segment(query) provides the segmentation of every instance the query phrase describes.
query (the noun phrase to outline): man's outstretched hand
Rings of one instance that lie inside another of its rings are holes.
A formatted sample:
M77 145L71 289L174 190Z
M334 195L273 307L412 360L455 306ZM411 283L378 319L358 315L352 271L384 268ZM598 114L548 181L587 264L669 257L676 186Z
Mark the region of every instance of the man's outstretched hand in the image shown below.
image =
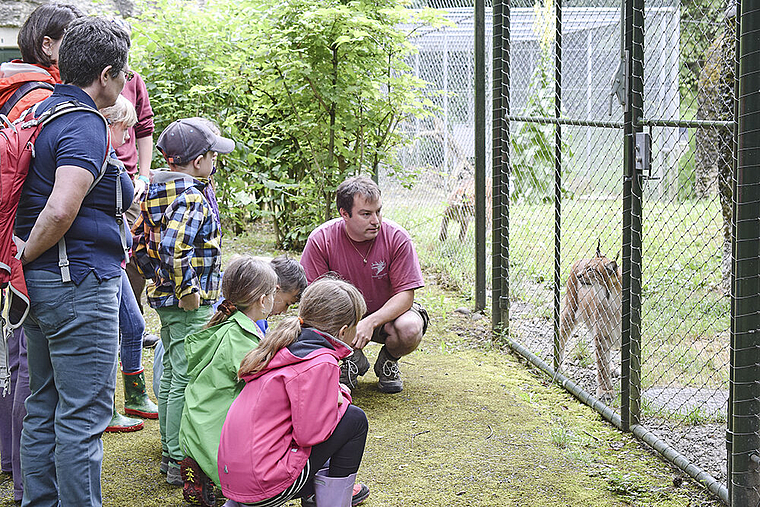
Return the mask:
M371 340L374 331L374 327L370 321L366 318L359 321L357 326L356 334L351 346L355 349L363 349Z

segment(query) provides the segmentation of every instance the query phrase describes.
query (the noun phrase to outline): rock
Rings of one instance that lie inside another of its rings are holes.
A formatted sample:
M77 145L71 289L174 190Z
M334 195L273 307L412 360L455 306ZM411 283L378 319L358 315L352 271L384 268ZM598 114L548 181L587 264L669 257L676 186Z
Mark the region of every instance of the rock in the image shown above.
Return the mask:
M456 309L455 308L454 312L465 316L468 316L472 314L472 311L465 307L460 307Z

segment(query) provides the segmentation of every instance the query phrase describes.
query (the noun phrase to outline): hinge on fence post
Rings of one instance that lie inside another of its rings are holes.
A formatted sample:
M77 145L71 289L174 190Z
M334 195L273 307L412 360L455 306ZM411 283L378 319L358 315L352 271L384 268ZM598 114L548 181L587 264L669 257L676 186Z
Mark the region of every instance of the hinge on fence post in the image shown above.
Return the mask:
M647 132L637 132L635 135L635 167L637 174L641 174L646 179L658 179L656 178L652 178L651 173L652 154L651 151L651 135Z
M613 76L611 84L611 90L609 94L609 115L612 116L613 98L617 97L618 102L626 111L627 101L627 94L628 80L627 71L628 67L627 63L628 57L628 50L624 51L625 57L621 59L618 67Z

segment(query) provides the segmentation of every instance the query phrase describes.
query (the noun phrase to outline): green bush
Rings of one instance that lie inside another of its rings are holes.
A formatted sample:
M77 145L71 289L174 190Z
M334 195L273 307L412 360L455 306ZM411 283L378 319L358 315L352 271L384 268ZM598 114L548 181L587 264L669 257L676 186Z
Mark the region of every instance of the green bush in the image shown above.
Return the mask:
M334 215L334 190L345 177L360 173L375 173L381 165L400 173L393 154L403 141L395 126L404 118L428 115L434 105L418 93L425 83L412 75L403 60L415 50L399 27L402 23L435 24L440 20L431 10L417 12L404 8L398 0L215 0L200 8L195 3L176 0L152 0L144 4L140 19L135 24L133 64L147 82L159 130L176 118L199 115L218 121L225 134L237 140L236 152L226 158L215 177L225 226L239 232L248 221L271 216L279 248L300 248L311 230L318 224Z

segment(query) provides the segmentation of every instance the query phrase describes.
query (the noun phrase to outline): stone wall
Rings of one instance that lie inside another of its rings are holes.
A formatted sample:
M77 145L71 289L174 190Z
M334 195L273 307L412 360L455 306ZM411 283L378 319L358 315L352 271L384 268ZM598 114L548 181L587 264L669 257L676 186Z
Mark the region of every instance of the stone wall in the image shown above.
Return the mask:
M0 47L15 47L18 29L31 12L38 6L48 2L44 0L0 0L2 7L0 11ZM119 15L125 17L131 16L134 12L134 0L58 0L62 3L74 4L87 14Z

